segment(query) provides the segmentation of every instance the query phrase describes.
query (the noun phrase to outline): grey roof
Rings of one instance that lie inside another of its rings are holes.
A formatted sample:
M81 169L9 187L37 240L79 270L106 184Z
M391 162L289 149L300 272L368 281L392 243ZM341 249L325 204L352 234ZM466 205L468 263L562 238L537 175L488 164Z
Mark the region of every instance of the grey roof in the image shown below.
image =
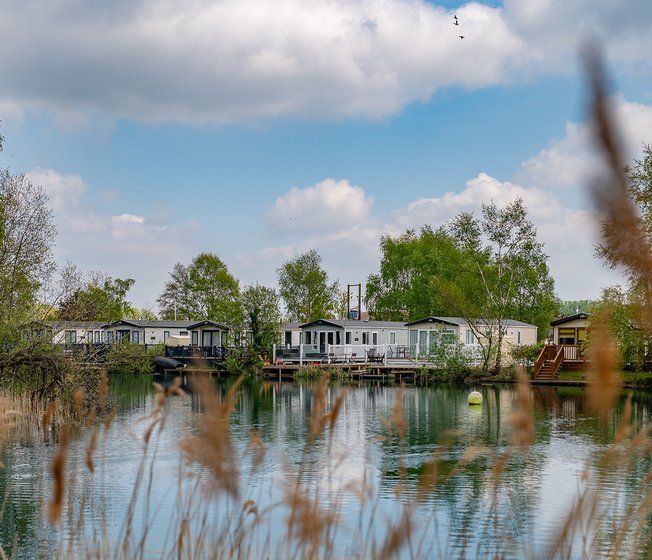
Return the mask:
M589 314L581 312L583 313L578 313L573 315L564 317L551 321L551 326L554 326L568 322L581 319L589 319Z
M385 321L363 320L337 319L320 319L301 324L298 324L298 328L304 328L314 324L326 323L335 326L343 328L401 328L405 327L405 323L401 321Z
M288 322L282 324L281 327L284 330L294 330L299 329L302 323L300 322Z
M438 322L460 326L466 326L468 323L467 319L460 317L451 317L431 316L407 323L407 326L428 323ZM535 327L537 326L513 319L503 319L502 322L505 327ZM478 318L473 318L469 320L474 324L497 324L497 320L489 320Z
M83 321L61 320L49 320L42 323L54 329L67 329L80 328L84 329L89 330L101 329L105 323L100 321Z
M223 329L228 329L228 328L213 321L207 320L142 320L122 319L109 323L105 323L103 326L107 328L123 325L128 325L140 328L171 328L188 329L206 324L210 324Z

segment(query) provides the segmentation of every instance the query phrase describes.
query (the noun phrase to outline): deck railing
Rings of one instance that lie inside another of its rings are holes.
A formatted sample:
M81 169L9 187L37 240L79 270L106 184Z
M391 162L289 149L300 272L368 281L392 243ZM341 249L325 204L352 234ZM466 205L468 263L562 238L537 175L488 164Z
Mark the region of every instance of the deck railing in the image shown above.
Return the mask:
M225 347L217 346L166 346L166 357L177 358L209 358L217 360L223 360L227 354L227 350Z
M272 360L275 364L279 362L308 363L399 363L405 361L427 365L434 364L433 360L441 354L433 349L424 349L417 344L410 345L404 344L354 345L309 345L301 344L299 345L274 347ZM453 352L459 348L464 357L470 365L482 365L482 347L478 345L463 345L459 347L453 344L445 350Z

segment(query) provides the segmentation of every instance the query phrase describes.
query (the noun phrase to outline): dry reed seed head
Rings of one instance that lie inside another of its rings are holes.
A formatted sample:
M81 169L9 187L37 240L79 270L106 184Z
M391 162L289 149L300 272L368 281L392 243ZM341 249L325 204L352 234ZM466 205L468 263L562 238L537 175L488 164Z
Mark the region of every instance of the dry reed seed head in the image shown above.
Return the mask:
M185 396L185 391L181 388L182 382L182 377L176 376L173 381L169 388L167 390L167 395Z
M166 392L162 385L154 381L154 385L156 392L156 404L155 408L153 412L160 410L163 406L165 401Z
M522 448L527 448L535 441L533 410L533 402L529 379L521 367L517 368L517 406L515 412L511 414L510 421L515 430L512 439L515 445Z
M84 387L80 387L74 392L74 397L75 411L78 418L81 418L83 414L86 395Z
M52 462L51 469L54 485L53 497L49 505L49 519L51 523L55 524L59 522L63 507L65 492L65 466L70 436L70 429L67 425L62 430L60 442Z
M108 378L106 370L102 370L100 374L98 386L98 407L100 411L103 411L106 406L108 391Z
M264 462L265 454L265 448L259 431L255 429L251 430L249 437L248 449L252 456L252 468L255 473Z
M341 390L338 394L331 408L329 415L329 426L332 433L336 422L339 415L347 393L345 390Z
M606 315L602 314L596 320L592 335L591 354L592 367L589 371L588 379L587 398L590 409L594 411L602 418L606 418L612 410L620 389L617 369L618 363L615 345L609 333L607 323L608 319Z
M201 465L211 476L211 489L224 491L234 497L239 495L239 469L238 458L232 441L230 415L236 403L238 389L242 381L242 376L233 384L222 402L213 382L206 376L199 376L193 380L193 386L203 407L203 414L198 416L198 435L185 437L181 444L181 449L188 459Z
M327 418L326 413L325 415L328 377L324 374L320 379L316 387L312 402L310 421L310 438L311 440L321 435L325 427Z
M403 396L404 392L404 387L402 384L397 391L396 398L392 407L392 413L389 419L380 419L388 433L396 433L402 440L407 430L407 421L404 412Z
M388 527L387 534L383 546L377 557L382 560L398 557L401 548L411 539L412 525L411 510L406 509L403 514L400 521L395 525Z
M97 448L98 435L99 429L96 427L93 431L89 440L89 442L86 448L85 459L86 465L89 471L92 473L94 472L94 455Z
M54 399L54 401L49 402L43 414L42 421L42 426L44 430L47 430L50 426L52 422L53 417L58 406L58 401Z
M248 499L243 505L243 513L246 515L253 515L258 516L258 509L256 504L253 499Z
M621 444L631 434L631 412L632 408L631 404L632 400L632 395L630 391L626 399L624 408L614 438L614 444Z
M109 413L104 420L104 430L107 431L109 430L113 422L117 415L117 410L113 409Z
M590 48L585 50L585 64L592 89L593 125L596 139L609 165L610 174L607 179L595 180L592 186L593 195L599 210L604 216L602 234L606 251L612 263L624 265L633 275L645 291L646 308L645 321L648 332L652 332L652 307L649 303L652 295L652 244L642 225L634 202L629 191L629 182L623 161L621 143L613 117L614 113L609 104L605 74L600 55L594 44Z
M96 418L96 411L95 409L91 409L87 415L85 424L87 428L91 427L94 423Z
M302 493L298 487L293 486L287 491L285 502L291 511L287 523L289 536L301 543L316 546L323 542L323 537L327 530L338 522L338 517L336 512L329 509L320 508L317 500L310 499Z

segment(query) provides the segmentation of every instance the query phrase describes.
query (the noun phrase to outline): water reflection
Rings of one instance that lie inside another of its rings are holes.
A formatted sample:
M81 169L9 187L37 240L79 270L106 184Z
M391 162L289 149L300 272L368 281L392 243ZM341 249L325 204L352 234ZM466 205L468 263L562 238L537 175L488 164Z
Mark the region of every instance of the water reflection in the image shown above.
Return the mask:
M443 454L442 470L453 469L470 445L486 447L489 451L453 476L445 477L418 509L416 520L435 556L471 558L499 555L520 559L526 549L541 553L551 542L567 509L575 498L585 467L599 473L601 451L612 441L624 407L624 395L608 422L600 421L587 411L582 388L533 387L536 441L528 454L514 454L504 466L507 483L496 496L491 482L496 453L508 447L512 433L508 418L515 408L515 390L509 386L481 386L484 402L481 408L466 405L467 388L450 386L406 387L402 393L407 426L404 444L386 436L385 420L391 416L398 388L371 384L329 386L327 397L330 406L341 389L348 391L330 442L321 440L305 450L315 386L310 384L244 382L233 418L233 433L237 450L244 454L252 430L257 430L267 450L261 470L251 474L243 460L244 486L242 500L252 497L261 505L282 499L287 475L297 473L301 464L302 480L309 489L327 486L334 494L323 493L325 503L335 494L343 501L340 557L349 555L355 545L355 526L360 523L358 501L353 491L343 496L338 490L358 487L369 480L379 498L376 537L382 540L386 526L383 520L398 516L401 506L416 494L418 478L434 452ZM113 539L119 534L141 460L143 423L137 421L156 406L150 377L112 377L110 395L119 412L99 452L97 474L90 476L84 464L85 439L73 442L67 467L71 488L92 490L84 504L73 495L69 504L100 527L104 522ZM33 558L63 536L43 522L44 500L51 492L50 464L55 446L38 440L31 446L17 445L5 451L0 476L0 492L8 498L0 524L0 542L5 550L16 547L20 558ZM154 548L163 541L175 511L180 441L195 429L196 415L202 412L201 400L186 383L187 397L169 399L166 424L158 442L155 477L151 480L157 518L149 538ZM642 458L627 472L601 472L604 492L613 496L610 518L622 520L627 504L636 499L652 466L649 458ZM650 421L652 394L635 392L632 401L632 419L638 424ZM271 521L283 534L285 518L280 512ZM218 390L225 394L233 379L217 381ZM157 381L167 387L172 380L158 377ZM605 539L610 537L605 523Z

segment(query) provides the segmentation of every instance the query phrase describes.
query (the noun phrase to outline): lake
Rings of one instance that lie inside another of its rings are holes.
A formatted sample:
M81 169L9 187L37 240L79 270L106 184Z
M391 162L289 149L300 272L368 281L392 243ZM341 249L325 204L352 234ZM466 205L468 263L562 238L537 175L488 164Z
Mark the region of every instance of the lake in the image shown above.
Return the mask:
M516 388L509 385L462 387L446 385L401 388L374 384L329 385L327 399L330 407L342 389L347 390L332 431L307 445L315 383L242 383L232 418L232 438L240 473L237 500L212 491L210 476L195 464L181 460L180 441L198 431L197 421L204 407L198 394L167 397L163 429L154 431L148 452L155 459L141 472L144 433L150 420L141 420L157 406L151 376L118 376L111 378L110 395L118 413L105 435L101 429L93 475L86 466L85 456L91 428L84 429L71 442L65 468L68 492L61 526L53 528L44 519L53 487L51 464L57 445L50 442L57 434L38 434L31 440L25 437L4 449L0 483L5 503L0 525L0 541L5 551L16 550L17 558L52 557L66 545L88 550L95 539L115 542L124 535L124 522L137 477L145 476L133 508L133 531L139 540L145 526L148 532L143 545L143 558L158 558L174 539L171 531L188 497L201 503L190 522L191 532L208 523L206 533L212 536L241 517L250 528L254 519L260 519L248 542L244 557L303 557L305 550L286 540L289 510L284 503L298 482L308 495L319 495L320 508L338 512L332 549L319 549L319 555L336 558L367 557L372 550L380 551L393 526L404 532L403 517L409 512L410 544L399 549L401 558L487 558L497 554L506 558L544 557L550 552L564 519L582 489L600 488L600 526L587 532L594 556L606 555L617 531L614 524L627 520L627 507L640 501L641 492L650 492L651 458L641 455L607 468L600 459L612 441L626 403L624 394L608 421L601 421L586 409L583 389L570 387L533 387L535 443L525 452L512 452L499 470L496 459L509 447L514 430L509 419L516 406ZM652 393L634 392L632 399L632 417L634 426L651 421ZM388 422L398 395L402 396L406 436L388 435ZM419 483L434 452L438 455L438 484L427 493ZM641 542L623 540L624 557L643 558L652 551ZM258 432L264 453L259 466L252 467L251 430ZM478 389L485 397L482 407L469 407L466 398L471 389ZM575 538L566 558L581 558L582 541ZM259 515L242 515L242 504L252 499ZM502 482L496 487L492 479L500 469ZM231 381L215 382L220 393Z

